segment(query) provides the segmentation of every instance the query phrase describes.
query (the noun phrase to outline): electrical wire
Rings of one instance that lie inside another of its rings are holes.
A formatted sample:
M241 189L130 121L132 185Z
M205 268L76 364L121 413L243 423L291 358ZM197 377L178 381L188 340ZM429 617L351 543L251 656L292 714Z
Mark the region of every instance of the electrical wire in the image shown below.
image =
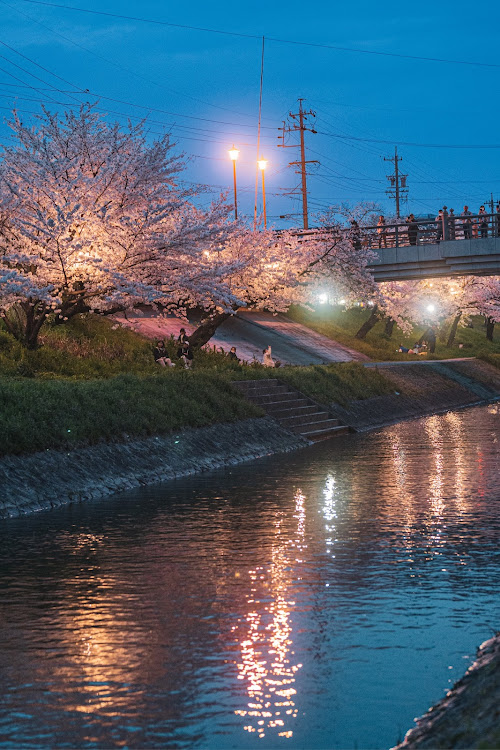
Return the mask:
M249 39L262 39L263 34L268 41L277 43L311 47L362 54L411 60L482 67L487 68L500 68L500 64L483 62L414 55L328 44L273 37L265 33L261 34L253 34L223 30L221 29L174 23L161 20L108 12L55 3L44 0L21 0L27 3L57 8L90 14L155 24L175 28Z

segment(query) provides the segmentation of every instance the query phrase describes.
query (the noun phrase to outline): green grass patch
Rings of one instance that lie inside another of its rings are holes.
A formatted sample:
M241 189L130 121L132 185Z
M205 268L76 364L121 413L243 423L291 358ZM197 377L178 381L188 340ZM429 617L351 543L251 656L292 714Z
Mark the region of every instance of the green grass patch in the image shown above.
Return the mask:
M210 348L196 352L194 369L187 371L180 367L163 369L154 363L152 352L153 342L108 320L92 316L72 319L66 326L44 327L42 334L42 346L35 351L26 351L5 331L0 330L0 454L21 454L52 448L67 448L107 441L120 441L170 433L185 427L200 427L220 422L230 422L264 414L261 410L248 402L232 384L234 380L277 377L321 404L338 403L344 405L350 401L392 392L395 388L390 380L374 369L367 369L355 362L323 366L266 368L259 364L239 365L225 355ZM174 361L177 346L171 338L166 344Z
M185 427L200 427L220 422L229 422L262 415L262 411L245 400L228 380L208 372L177 371L146 377L123 375L113 378L90 381L57 379L51 380L0 378L0 454L32 452L49 448L63 448L106 441L119 441L169 433Z
M385 321L378 322L364 340L355 339L355 334L370 315L370 309L357 307L345 310L337 306L321 305L312 310L294 306L288 313L292 319L377 361L400 361L415 360L418 356L403 354L396 351L401 343L409 349L420 339L427 327L415 326L410 334L405 334L395 326L391 339L384 334ZM486 337L483 317L474 317L471 322L472 327L459 327L453 347L446 347L448 329L443 330L444 340L438 335L435 354L426 358L439 359L480 356L484 354L500 354L500 325L495 328L494 342L489 342Z

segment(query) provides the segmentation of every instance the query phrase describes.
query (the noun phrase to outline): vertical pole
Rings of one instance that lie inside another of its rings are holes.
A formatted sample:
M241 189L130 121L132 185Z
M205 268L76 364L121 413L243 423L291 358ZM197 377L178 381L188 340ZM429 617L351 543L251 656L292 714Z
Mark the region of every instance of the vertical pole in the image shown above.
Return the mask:
M261 169L262 175L262 184L263 206L263 213L264 229L268 228L267 227L267 222L266 203L265 182L265 169Z
M308 217L307 194L306 174L305 153L304 130L304 116L302 104L303 100L299 98L299 118L300 138L301 160L301 172L303 215L303 228L308 230Z
M399 176L398 163L397 146L395 146L395 183L396 205L396 211L397 219L401 218L400 217L400 207L399 184Z
M261 65L260 83L259 102L258 131L257 136L257 160L259 159L260 147L261 116L262 112L262 100L263 84L264 62L265 38L263 35L262 40ZM254 212L253 231L256 231L257 221L257 210L258 176L258 166L256 170L254 205Z
M238 217L237 208L237 193L236 172L236 160L233 160L233 171L234 193L234 207L235 219L236 221Z
M494 204L493 193L491 193L490 206L491 209L490 213L492 214L491 218L491 222L492 236L495 236L495 223L494 208Z

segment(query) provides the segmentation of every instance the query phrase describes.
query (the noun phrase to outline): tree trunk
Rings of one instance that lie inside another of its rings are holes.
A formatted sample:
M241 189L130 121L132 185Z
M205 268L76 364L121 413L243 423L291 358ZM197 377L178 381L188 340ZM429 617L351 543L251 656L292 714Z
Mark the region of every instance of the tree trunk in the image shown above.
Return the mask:
M366 320L355 335L355 338L360 339L364 339L369 332L376 324L380 320L381 314L379 310L377 305L375 305L372 310L371 314L367 321Z
M47 317L48 310L45 303L37 301L24 301L15 305L6 313L2 317L7 330L28 349L36 349L38 345L38 336L41 328Z
M486 321L486 336L487 340L492 341L493 341L493 334L495 325L495 321L490 317L488 317Z
M215 313L208 318L202 321L200 325L189 335L189 341L191 348L199 348L208 342L215 333L218 327L231 316L231 313Z
M392 318L388 318L385 325L384 334L389 338L391 338L393 333L395 322Z
M460 311L455 317L452 323L449 334L447 342L447 347L453 346L459 322L461 318L462 313Z

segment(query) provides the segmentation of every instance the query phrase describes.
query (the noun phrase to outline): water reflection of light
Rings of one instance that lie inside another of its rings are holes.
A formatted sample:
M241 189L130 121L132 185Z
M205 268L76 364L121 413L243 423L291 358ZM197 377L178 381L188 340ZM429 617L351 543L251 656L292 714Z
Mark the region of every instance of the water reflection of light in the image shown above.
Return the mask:
M246 599L250 607L244 622L245 635L240 642L241 660L238 664L238 679L245 682L248 699L247 707L234 712L245 719L244 730L264 738L266 730L273 730L279 737L290 738L294 735L289 723L297 717L295 677L302 664L293 662L293 650L291 610L295 603L290 597L289 590L293 580L292 563L302 561L300 556L307 547L305 542L306 496L298 489L295 494L295 512L293 517L297 522L294 538L285 539L282 528L282 516L275 520L275 536L269 567L257 567L249 571L251 587ZM240 625L235 625L233 631L240 631Z
M331 551L331 547L335 541L334 536L336 530L335 521L337 517L335 489L335 479L330 473L327 477L325 484L325 489L323 490L324 502L322 510L323 516L326 522L325 525L325 529L327 533L326 540L327 552Z
M443 444L442 434L443 424L442 416L432 416L425 420L424 425L425 430L433 447L433 452L430 462L429 480L430 502L435 521L440 521L443 515L444 507L443 493L444 479L443 475L444 467Z

